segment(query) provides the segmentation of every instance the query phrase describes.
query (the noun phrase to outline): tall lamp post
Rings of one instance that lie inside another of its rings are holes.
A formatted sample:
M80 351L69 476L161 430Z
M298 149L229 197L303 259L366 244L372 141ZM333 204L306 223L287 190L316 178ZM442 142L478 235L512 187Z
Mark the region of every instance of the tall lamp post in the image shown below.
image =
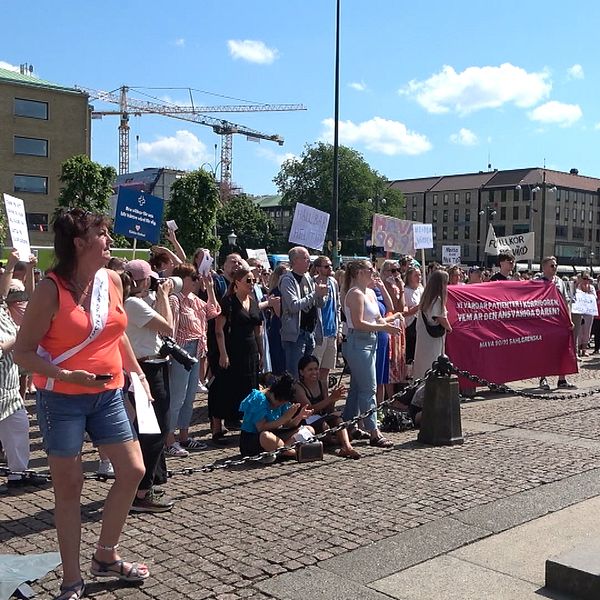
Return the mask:
M232 230L228 236L227 237L229 245L233 251L235 248L238 237L233 230Z

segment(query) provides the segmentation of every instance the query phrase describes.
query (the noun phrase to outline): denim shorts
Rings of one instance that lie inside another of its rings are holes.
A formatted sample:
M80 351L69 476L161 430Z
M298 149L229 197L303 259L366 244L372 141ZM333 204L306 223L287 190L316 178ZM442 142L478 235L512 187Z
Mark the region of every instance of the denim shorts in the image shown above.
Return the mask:
M118 389L89 394L65 394L37 389L37 411L39 427L42 434L44 448L48 455L67 457L76 456L81 452L85 432L87 431L93 443L98 446L135 440L137 436L125 409L122 390Z

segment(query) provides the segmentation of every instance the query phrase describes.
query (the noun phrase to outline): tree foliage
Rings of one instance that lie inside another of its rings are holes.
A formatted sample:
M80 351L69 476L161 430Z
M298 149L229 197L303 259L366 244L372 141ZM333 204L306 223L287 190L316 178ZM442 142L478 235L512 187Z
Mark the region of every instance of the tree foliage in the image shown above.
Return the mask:
M63 161L59 179L62 184L57 201L59 207L70 208L77 207L94 212L109 214L110 210L110 198L113 193L113 187L116 177L116 170L111 166L105 166L93 161L86 155L78 155Z
M390 188L386 179L368 165L360 153L353 149L343 146L339 146L338 238L342 243L343 254L365 254L365 240L371 233L372 215L376 212L400 218L404 218L404 200L401 192ZM297 201L332 214L333 180L333 145L321 142L311 145L307 145L299 159L291 159L283 163L279 173L274 179L282 198L282 204L293 209ZM332 239L334 220L330 218L328 239Z
M213 175L200 169L188 173L174 182L171 188L171 198L167 206L165 220L175 220L178 226L177 236L179 241L188 254L192 253L196 248L201 247L209 249L214 252L218 250L220 244L218 239L215 235L217 210L219 205L219 191Z
M252 248L250 249L264 248L269 252L274 250L278 239L276 231L276 223L265 213L244 193L233 197L218 210L218 225L220 238L224 248L228 248L227 236L233 231L237 236L236 246L240 249Z

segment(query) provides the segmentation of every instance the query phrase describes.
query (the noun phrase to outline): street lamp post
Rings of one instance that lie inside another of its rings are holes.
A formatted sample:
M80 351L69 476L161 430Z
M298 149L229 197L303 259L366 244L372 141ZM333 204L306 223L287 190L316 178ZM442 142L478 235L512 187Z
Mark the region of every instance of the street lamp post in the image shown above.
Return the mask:
M233 251L235 248L238 237L233 230L232 230L228 236L227 235L228 242Z

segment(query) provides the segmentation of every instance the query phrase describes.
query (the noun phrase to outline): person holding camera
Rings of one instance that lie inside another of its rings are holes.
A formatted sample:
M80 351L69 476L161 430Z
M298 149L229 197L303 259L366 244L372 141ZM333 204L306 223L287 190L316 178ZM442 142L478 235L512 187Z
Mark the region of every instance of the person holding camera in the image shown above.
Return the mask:
M184 263L174 269L173 275L182 279L183 285L181 292L170 295L169 300L174 320L175 341L184 350L198 359L206 354L206 340L207 322L221 314L221 308L215 299L213 280L209 272L206 276L197 275L195 266L188 263ZM176 360L172 360L169 369L169 374L171 397L169 416L169 431L166 442L168 455L183 456L183 451L206 449L206 444L189 437L189 425L191 421L194 401L198 385L200 360L193 364L190 368ZM194 292L198 292L198 283L201 279L207 294L207 303L200 299ZM179 429L179 440L175 439L175 429Z
M136 497L131 508L132 512L163 512L171 510L173 502L163 496L153 488L158 471L166 471L164 460L164 445L169 428L168 419L170 401L168 367L168 358L160 354L163 343L161 335L169 336L173 334L173 318L168 298L174 284L169 278L159 283L155 295L149 293L152 278L158 279L147 261L137 259L128 262L122 277L124 293L124 308L127 315L128 322L126 331L137 359L146 378L154 400L152 404L160 429L161 434L150 434L138 433L145 469L145 473L139 485Z

